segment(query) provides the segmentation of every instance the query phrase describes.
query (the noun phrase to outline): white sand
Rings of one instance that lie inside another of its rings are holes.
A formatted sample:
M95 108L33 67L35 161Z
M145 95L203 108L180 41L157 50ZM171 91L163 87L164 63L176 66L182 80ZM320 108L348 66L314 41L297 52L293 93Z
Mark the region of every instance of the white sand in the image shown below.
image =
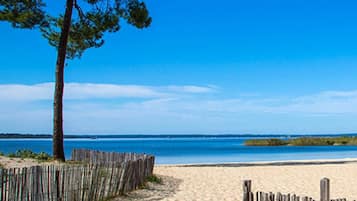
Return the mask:
M32 159L11 158L3 156L0 156L0 164L5 168L18 168L34 166L39 165L47 165L55 163L53 162L39 162L38 160Z
M155 166L154 173L163 179L163 184L148 184L148 189L144 189L133 192L124 197L121 196L113 200L119 200L123 201L132 200L138 201L143 200L188 201L203 201L210 200L214 201L233 200L242 200L242 186L243 180L248 179L252 180L253 191L279 192L286 193L295 193L301 196L309 195L319 201L319 183L321 178L326 177L330 178L331 182L331 198L335 199L344 197L350 200L357 199L357 162L352 162L356 159L352 159L343 164L283 165L259 164L258 166L240 167L197 167L168 166L163 165ZM22 167L36 165L44 165L47 163L38 163L37 161L29 159L12 159L5 157L0 157L1 164L6 167ZM328 161L332 163L337 161Z
M242 200L242 183L244 179L252 179L252 186L254 191L260 190L270 192L295 193L301 195L306 195L311 196L317 200L319 199L319 183L321 178L326 177L330 178L331 182L331 198L338 198L345 197L350 200L357 199L357 163L348 163L346 164L305 165L272 166L274 165L262 166L240 167L190 167L168 166L156 166L154 172L158 175L162 175L175 178L175 180L164 180L164 185L168 185L173 186L172 182L177 184L177 188L172 190L171 194L160 200L175 200L179 201L208 200ZM154 196L160 197L160 191ZM154 200L148 198L143 200Z

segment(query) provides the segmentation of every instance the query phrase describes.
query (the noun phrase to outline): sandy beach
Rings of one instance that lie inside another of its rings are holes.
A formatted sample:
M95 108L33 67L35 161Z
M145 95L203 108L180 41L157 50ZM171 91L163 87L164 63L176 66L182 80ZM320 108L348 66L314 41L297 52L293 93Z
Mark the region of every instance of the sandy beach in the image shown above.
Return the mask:
M13 158L2 156L0 156L0 163L3 168L20 168L33 166L40 165L50 165L56 163L54 162L39 162L38 160L26 158Z
M325 160L303 161L290 161L276 162L254 163L190 165L156 165L153 173L162 179L162 184L148 183L145 188L134 191L126 195L114 199L113 201L137 201L142 200L151 201L155 200L172 201L236 201L242 200L242 186L243 180L252 179L252 191L259 191L270 192L293 193L302 196L311 196L317 200L319 199L319 185L320 179L326 177L330 179L331 184L331 198L346 198L349 200L353 200L357 198L357 159L346 159L342 160ZM45 165L48 163L39 163L35 160L0 157L1 164L5 167L26 167L36 165Z
M269 192L295 193L302 196L307 195L311 196L317 200L319 199L319 183L321 178L326 177L330 178L331 182L331 198L339 198L344 197L350 200L357 199L357 162L349 162L341 164L285 165L265 165L241 167L214 167L210 166L204 167L191 167L160 165L156 166L154 172L159 176L163 178L163 184L150 186L149 189L140 190L128 196L127 200L155 200L178 201L188 201L199 200L206 201L210 200L214 201L227 200L242 200L242 182L246 179L252 179L253 192L259 190Z

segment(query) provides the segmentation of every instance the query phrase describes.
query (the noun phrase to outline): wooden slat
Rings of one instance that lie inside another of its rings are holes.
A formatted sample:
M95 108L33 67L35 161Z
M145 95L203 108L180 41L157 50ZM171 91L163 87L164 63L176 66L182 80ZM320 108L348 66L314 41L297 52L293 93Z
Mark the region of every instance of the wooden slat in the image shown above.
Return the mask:
M301 196L291 193L283 194L279 192L275 194L271 192L268 193L259 191L253 192L251 192L251 180L247 180L243 181L243 201L253 201L254 199L254 194L255 196L255 201L301 201L315 201L315 199L311 197L307 196ZM347 201L347 198L330 199L330 180L327 178L323 178L320 182L320 201ZM135 161L139 164L140 164L140 160L139 161ZM140 165L138 166L141 167ZM357 200L352 200L355 201Z
M243 183L243 201L250 201L249 196L249 195L251 191L251 180L245 180Z
M73 150L72 155L72 159L85 162L85 164L68 166L64 165L39 166L24 168L0 169L0 201L59 201L87 201L91 200L95 201L122 194L136 189L145 182L145 178L153 174L154 160L153 156L144 154L126 153L103 152L87 150ZM252 192L247 194L249 201L253 201L254 197Z

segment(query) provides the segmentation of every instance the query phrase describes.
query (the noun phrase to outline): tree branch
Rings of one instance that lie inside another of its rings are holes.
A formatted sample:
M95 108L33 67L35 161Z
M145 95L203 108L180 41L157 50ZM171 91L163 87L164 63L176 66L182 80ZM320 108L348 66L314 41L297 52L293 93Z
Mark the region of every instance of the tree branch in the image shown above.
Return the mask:
M78 6L77 0L74 1L74 6L77 11L79 16L81 20L84 20L85 16L82 10L79 5Z

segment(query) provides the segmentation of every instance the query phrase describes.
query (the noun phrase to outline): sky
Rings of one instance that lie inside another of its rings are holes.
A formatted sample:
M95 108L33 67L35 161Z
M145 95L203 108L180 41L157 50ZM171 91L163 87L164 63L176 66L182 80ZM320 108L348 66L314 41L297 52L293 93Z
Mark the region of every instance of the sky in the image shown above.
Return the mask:
M122 22L120 32L104 35L105 43L103 47L86 51L82 58L68 61L65 71L64 125L65 134L245 134L249 133L304 134L350 133L357 132L357 2L353 0L253 0L249 1L235 0L208 1L199 0L146 0L147 6L153 19L152 25L148 29L138 30ZM0 22L0 132L37 133L52 133L53 84L56 53L38 31L13 29L8 23ZM64 10L64 4L47 1L48 6L55 10Z

